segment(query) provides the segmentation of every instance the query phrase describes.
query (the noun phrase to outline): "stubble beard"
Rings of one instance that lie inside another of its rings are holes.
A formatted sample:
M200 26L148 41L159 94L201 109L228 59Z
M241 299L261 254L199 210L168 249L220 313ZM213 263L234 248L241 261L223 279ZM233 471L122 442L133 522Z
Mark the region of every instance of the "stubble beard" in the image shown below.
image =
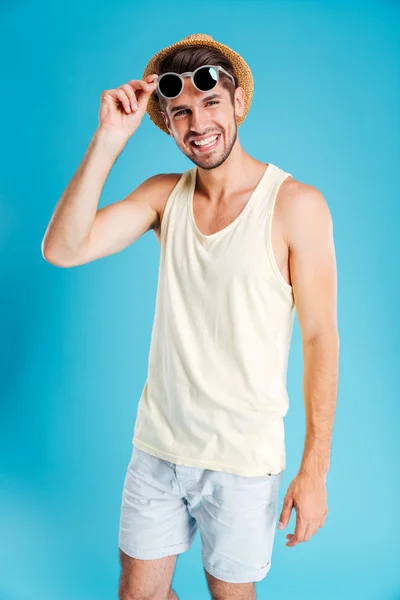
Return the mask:
M235 125L234 132L226 148L221 153L214 157L213 154L209 156L205 156L204 160L202 160L201 156L193 153L188 154L186 151L180 148L185 155L197 166L204 170L209 170L217 168L225 162L229 156L236 141L237 137L237 125L235 120ZM218 145L226 143L226 139L221 133L221 138Z

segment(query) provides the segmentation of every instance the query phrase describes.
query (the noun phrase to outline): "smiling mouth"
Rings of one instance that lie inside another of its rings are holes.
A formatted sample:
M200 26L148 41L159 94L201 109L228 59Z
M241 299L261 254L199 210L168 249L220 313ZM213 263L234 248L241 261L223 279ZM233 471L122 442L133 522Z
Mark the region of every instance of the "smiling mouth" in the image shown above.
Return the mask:
M221 134L216 134L217 138L212 142L210 144L197 146L199 145L194 144L194 140L193 139L190 143L192 147L193 148L197 151L200 152L204 152L212 150L217 146L221 137Z

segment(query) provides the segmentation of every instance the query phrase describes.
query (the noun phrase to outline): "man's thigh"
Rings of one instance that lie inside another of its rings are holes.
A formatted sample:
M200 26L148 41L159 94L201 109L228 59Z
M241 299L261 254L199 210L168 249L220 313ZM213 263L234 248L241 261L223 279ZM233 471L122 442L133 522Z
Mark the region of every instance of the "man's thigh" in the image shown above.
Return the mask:
M243 477L230 473L197 469L197 485L192 486L188 507L190 513L196 520L201 536L203 565L208 574L215 578L206 578L215 587L214 579L234 584L249 584L264 579L271 567L271 559L278 517L278 495L283 472L259 477Z
M195 537L197 529L196 521L187 510L187 504L183 497L171 464L134 447L129 465L127 469L122 496L119 533L119 548L127 555L132 558L144 560L160 559L175 555L190 549Z
M126 600L131 598L140 599L156 598L160 600L168 600L177 557L177 555L173 555L158 559L152 559L144 560L131 557L126 554L120 548L120 561L121 569L118 593L118 600Z

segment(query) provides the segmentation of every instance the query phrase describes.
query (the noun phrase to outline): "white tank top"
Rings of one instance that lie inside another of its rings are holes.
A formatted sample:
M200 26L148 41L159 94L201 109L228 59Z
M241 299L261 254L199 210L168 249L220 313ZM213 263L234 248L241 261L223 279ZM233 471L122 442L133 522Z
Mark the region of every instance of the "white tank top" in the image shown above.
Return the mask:
M291 174L270 163L240 214L225 228L210 235L202 234L195 223L193 212L193 199L197 174L196 166L184 173L167 200L161 225L160 238L161 249L156 302L148 365L148 374L139 402L132 443L138 448L151 454L178 464L229 472L245 476L259 476L278 473L286 467L283 418L290 406L286 386L287 364L295 311L292 287L285 281L274 258L271 240L271 225L274 206L279 186Z

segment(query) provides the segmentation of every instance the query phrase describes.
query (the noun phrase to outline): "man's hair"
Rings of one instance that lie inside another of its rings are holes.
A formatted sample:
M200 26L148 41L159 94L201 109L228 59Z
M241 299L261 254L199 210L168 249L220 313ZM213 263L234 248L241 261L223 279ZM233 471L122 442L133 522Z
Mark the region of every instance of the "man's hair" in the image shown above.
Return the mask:
M234 87L231 78L219 71L219 79L221 86L229 92L232 104L234 104L234 91L239 84L232 64L228 58L218 50L213 48L201 46L192 46L190 47L176 49L159 62L155 71L159 75L168 72L172 72L180 74L188 71L192 72L197 68L203 65L209 65L220 66L233 76L235 83ZM166 112L167 101L163 96L159 95L157 89L154 93L155 100L161 111Z

